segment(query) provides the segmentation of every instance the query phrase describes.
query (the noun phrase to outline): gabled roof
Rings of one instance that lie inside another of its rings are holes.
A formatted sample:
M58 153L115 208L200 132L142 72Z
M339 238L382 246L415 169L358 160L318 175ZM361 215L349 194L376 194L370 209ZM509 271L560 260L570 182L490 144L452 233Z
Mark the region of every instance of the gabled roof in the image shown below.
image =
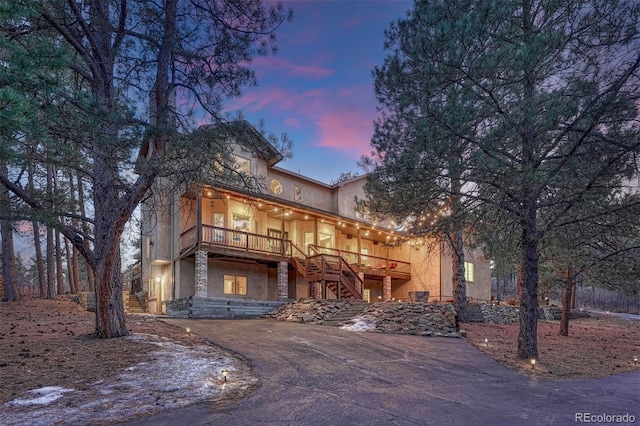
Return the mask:
M283 159L283 155L259 132L249 123L245 120L239 120L223 123L202 125L195 132L211 132L220 137L232 139L244 148L250 150L259 158L267 162L270 167L276 164Z

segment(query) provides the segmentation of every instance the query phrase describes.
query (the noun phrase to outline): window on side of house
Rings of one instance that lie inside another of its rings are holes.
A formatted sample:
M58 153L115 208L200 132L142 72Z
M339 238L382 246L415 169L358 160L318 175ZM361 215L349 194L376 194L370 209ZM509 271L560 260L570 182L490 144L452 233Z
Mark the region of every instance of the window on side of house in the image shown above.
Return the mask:
M228 275L224 275L224 294L241 295L247 295L247 276Z
M246 177L250 177L250 160L236 155L234 155L235 164L234 165L234 169L239 173Z
M473 282L475 281L474 268L474 264L470 262L464 262L465 277L465 281L468 282Z

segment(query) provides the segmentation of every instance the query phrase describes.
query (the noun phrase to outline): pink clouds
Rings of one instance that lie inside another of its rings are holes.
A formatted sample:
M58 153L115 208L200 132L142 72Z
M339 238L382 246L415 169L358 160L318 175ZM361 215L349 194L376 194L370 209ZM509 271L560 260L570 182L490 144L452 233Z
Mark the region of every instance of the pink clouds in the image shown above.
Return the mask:
M267 57L259 57L253 60L252 66L259 72L261 71L274 72L284 72L286 75L298 77L304 77L310 79L321 79L329 76L335 73L331 69L310 65L299 65L279 57L269 56Z
M317 120L318 128L320 132L320 138L317 144L321 146L344 152L357 158L361 155L369 152L370 140L372 135L373 127L372 123L374 116L370 116L362 111L344 110L336 109L338 110L325 112Z
M322 101L328 94L326 89L319 89L309 90L298 93L294 92L278 87L270 88L257 88L252 90L248 90L241 98L235 99L229 102L228 110L236 110L236 109L253 112L266 110L287 111L297 112L301 111L308 111L321 107Z
M368 152L373 129L372 121L376 118L375 104L372 91L368 86L341 88L336 92L328 89L318 89L296 92L281 88L257 88L248 92L241 98L233 101L229 108L253 112L268 111L272 117L276 117L288 126L299 129L306 129L310 131L310 140L300 141L301 145L309 145L337 150L355 158Z

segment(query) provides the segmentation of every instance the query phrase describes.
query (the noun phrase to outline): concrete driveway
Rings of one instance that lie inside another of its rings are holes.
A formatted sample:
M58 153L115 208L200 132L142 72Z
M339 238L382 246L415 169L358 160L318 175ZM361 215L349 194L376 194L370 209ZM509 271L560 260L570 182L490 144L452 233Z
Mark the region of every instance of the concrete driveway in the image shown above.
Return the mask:
M243 355L251 361L261 381L261 387L244 399L221 406L200 404L129 423L136 425L386 425L565 425L576 423L576 413L587 413L591 416L631 414L640 423L640 371L596 380L565 382L534 381L515 374L475 349L462 339L407 336L352 332L329 327L265 320L165 320L181 327L188 327L216 344Z

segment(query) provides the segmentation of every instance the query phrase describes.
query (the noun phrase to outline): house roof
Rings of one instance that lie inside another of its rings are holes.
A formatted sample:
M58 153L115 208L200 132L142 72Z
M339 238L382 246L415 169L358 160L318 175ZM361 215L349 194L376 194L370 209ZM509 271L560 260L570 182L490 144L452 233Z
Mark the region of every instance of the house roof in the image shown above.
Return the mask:
M244 148L250 150L267 163L270 167L278 163L283 159L283 155L259 132L249 123L245 120L238 120L225 123L217 124L209 124L200 126L195 132L207 131L215 133L225 138L231 138Z

